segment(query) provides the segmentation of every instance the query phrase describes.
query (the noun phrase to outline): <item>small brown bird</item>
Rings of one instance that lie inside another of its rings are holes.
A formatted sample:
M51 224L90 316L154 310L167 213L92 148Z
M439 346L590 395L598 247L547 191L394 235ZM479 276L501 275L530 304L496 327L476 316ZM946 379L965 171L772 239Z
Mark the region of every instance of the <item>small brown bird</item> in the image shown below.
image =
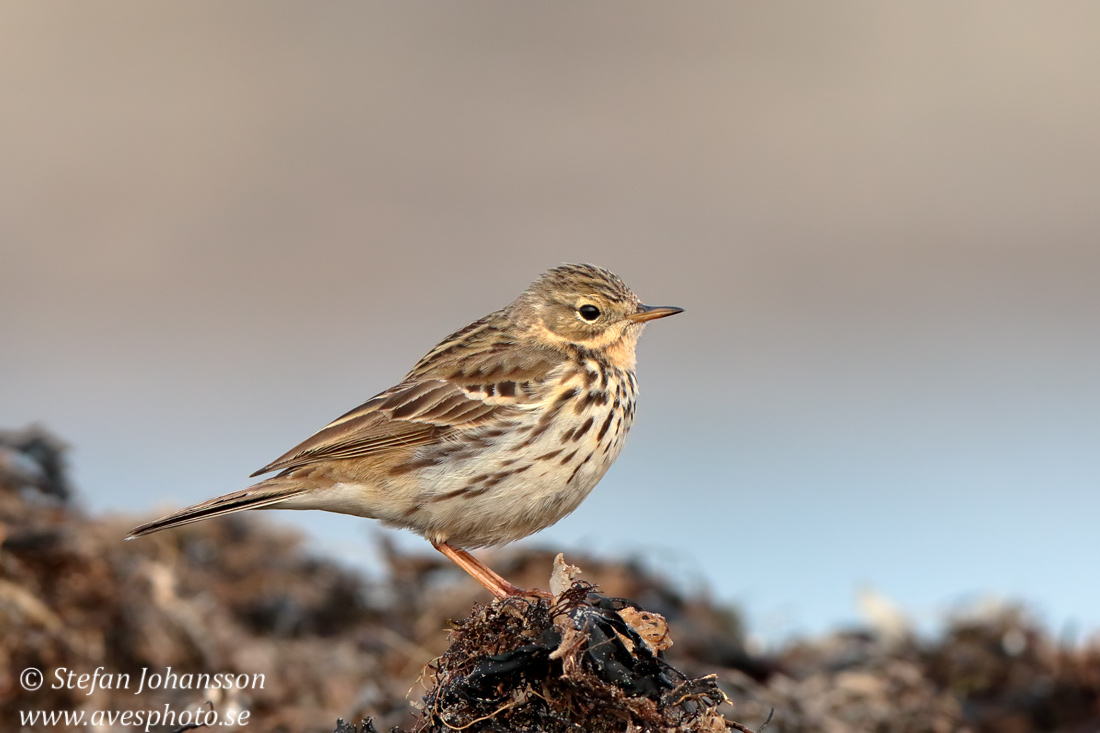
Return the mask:
M636 342L647 321L679 313L681 308L645 306L612 272L590 265L565 265L546 272L511 304L452 334L434 348L398 384L337 419L286 454L253 474L279 473L248 488L201 503L133 529L127 539L241 510L267 508L323 510L379 519L384 525L414 530L500 598L523 593L468 553L465 549L503 544L525 537L557 522L580 504L619 455L634 416L637 387L634 371Z

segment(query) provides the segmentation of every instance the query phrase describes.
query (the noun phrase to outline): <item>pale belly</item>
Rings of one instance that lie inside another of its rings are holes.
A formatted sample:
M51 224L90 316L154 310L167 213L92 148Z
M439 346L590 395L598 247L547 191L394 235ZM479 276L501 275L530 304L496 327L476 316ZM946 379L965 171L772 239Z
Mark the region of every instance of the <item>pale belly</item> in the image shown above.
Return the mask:
M537 412L474 452L451 446L450 455L438 464L416 472L417 493L411 507L398 516L378 517L387 524L414 529L430 540L467 548L503 544L525 537L551 525L578 508L621 452L633 417L633 398L580 409L568 404L559 417L540 429ZM424 449L425 457L448 447Z
M544 402L514 418L511 423L481 427L451 440L419 447L403 468L375 476L368 484L338 481L326 489L286 501L281 509L320 509L374 518L389 526L411 529L433 542L471 548L509 543L548 527L578 508L621 452L634 415L636 384L632 373L620 372L621 379L592 383L565 383ZM557 394L575 393L559 410L554 409Z

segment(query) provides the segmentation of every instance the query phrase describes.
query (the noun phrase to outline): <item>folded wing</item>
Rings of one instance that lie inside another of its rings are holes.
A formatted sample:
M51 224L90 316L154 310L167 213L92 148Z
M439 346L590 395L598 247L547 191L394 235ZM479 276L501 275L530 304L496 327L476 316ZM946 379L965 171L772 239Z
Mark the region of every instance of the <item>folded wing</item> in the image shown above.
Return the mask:
M256 476L273 471L292 469L323 461L361 457L399 447L415 446L442 441L454 433L507 418L516 408L506 404L490 404L461 386L445 380L426 380L403 383L382 393L355 409L340 417L288 452L252 475Z

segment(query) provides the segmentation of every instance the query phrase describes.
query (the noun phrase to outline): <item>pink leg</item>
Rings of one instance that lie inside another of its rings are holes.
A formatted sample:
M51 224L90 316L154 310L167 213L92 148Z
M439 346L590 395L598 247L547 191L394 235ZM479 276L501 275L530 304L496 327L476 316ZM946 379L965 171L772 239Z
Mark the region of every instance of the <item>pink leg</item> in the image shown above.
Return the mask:
M433 546L470 575L493 594L497 598L502 599L512 596L525 596L552 597L547 592L535 589L528 591L514 586L466 551L452 546L446 543L438 543L432 542Z

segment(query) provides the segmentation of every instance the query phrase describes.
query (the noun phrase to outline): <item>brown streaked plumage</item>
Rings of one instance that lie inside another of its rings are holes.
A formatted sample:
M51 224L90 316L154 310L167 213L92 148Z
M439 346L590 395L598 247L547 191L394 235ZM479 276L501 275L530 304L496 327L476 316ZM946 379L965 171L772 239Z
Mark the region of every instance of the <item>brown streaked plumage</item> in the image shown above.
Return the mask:
M593 265L565 265L546 272L511 304L454 333L431 350L399 383L337 419L288 452L252 475L279 473L244 490L200 503L134 529L129 538L233 512L257 508L318 509L379 519L386 525L415 530L499 597L522 593L463 549L507 543L547 527L577 508L619 454L633 418L636 398L635 345L646 321L679 313L681 308L644 306L617 276Z

